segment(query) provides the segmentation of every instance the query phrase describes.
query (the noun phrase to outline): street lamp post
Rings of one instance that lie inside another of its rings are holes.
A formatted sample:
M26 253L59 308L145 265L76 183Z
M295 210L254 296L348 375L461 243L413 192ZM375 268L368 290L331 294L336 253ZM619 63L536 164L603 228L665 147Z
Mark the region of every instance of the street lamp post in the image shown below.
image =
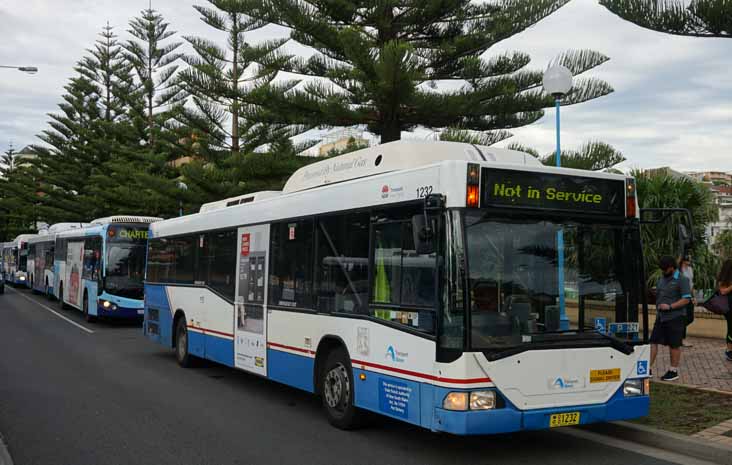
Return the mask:
M562 97L568 93L572 86L572 74L570 70L561 65L557 64L547 69L543 77L543 84L544 90L555 98L556 128L556 148L555 161L557 167L561 167L561 148L560 125L560 110ZM569 319L566 313L565 293L564 256L565 250L563 236L563 230L558 230L557 235L558 269L557 273L560 316L560 330L569 330ZM583 321L578 323L582 325Z
M30 74L34 74L38 72L38 68L37 67L29 66L12 66L0 65L0 68L11 69L15 69Z
M179 196L179 216L183 216L183 202L182 195L183 192L188 190L188 186L184 183L182 181L178 181L177 186L181 193Z

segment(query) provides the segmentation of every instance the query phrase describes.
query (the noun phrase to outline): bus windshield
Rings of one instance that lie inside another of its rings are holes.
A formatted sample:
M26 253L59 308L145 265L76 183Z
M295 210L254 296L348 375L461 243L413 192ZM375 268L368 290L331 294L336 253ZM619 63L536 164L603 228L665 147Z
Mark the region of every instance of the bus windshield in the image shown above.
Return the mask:
M566 339L566 335L593 337L598 338L611 333L615 338L631 341L638 339L638 284L640 280L638 269L633 263L634 235L627 226L591 224L541 219L499 219L479 211L468 211L465 216L470 318L470 338L473 349L498 349L526 344ZM565 312L562 316L562 301Z
M111 294L122 297L137 299L143 299L143 281L145 269L147 229L132 228L125 226L112 226L110 230L106 253L105 290Z

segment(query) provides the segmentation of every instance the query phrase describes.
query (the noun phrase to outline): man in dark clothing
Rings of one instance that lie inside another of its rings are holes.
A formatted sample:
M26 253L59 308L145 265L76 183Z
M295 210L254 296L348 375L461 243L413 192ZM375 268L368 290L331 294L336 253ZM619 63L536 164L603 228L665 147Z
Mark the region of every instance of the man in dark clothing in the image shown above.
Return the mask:
M677 269L676 260L670 256L663 256L658 263L663 275L658 281L656 289L656 321L650 338L651 346L651 367L653 366L658 352L658 345L664 345L669 347L671 363L669 370L662 377L662 381L672 381L677 380L681 355L681 349L686 319L686 307L691 301L691 285L689 279L681 274Z

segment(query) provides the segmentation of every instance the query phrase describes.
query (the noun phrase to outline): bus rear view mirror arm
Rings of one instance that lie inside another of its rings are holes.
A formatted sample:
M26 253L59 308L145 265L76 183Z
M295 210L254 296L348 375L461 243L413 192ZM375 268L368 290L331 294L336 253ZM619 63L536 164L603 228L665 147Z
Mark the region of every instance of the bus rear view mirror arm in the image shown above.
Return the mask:
M425 197L424 210L424 214L420 214L412 216L412 226L414 242L417 253L423 255L428 255L435 252L435 238L436 234L435 219L435 214L438 214L445 209L445 197L439 194L432 194Z

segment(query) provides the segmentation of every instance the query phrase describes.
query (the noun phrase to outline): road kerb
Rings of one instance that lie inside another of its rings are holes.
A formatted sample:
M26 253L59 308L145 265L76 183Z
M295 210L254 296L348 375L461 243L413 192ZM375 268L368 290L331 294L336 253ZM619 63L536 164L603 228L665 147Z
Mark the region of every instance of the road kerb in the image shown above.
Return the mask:
M13 462L6 445L2 434L0 434L0 465L13 465Z
M732 465L732 447L705 440L646 426L622 421L588 425L583 428L593 432L645 445L650 446L722 465Z

